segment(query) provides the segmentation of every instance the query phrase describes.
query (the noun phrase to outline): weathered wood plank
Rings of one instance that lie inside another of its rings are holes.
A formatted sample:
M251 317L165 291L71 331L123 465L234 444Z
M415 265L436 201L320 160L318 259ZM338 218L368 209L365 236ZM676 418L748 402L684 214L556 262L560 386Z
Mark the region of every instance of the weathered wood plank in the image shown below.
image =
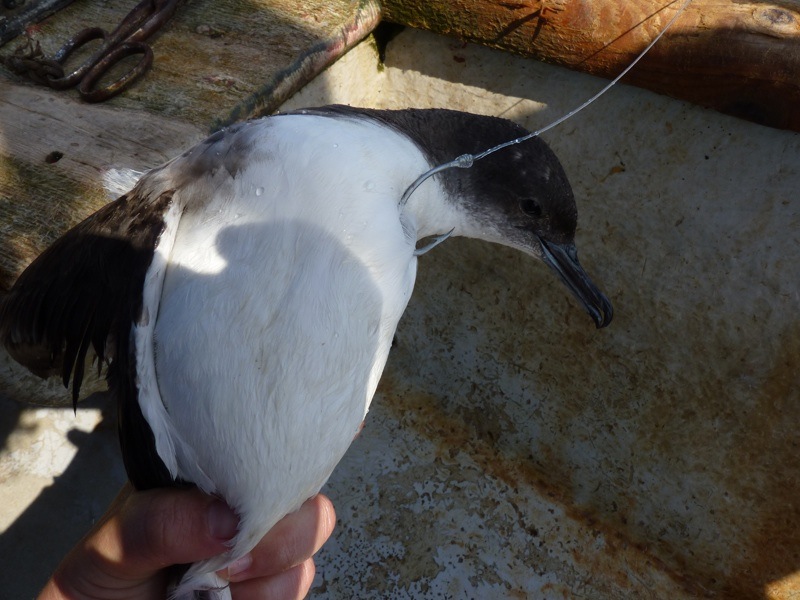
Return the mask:
M800 81L800 2L794 0L766 3L753 1L721 2L714 0L694 0L670 30L626 78L626 82L766 125L800 131ZM616 77L655 36L671 18L682 3L665 0L643 0L633 3L610 0L522 0L515 2L499 0L383 0L384 18L389 21L446 34L608 78Z
M288 0L253 0L249 2L230 0L198 0L180 5L176 14L152 42L155 58L151 71L129 91L110 101L116 106L171 116L211 129L249 116L271 112L286 98L370 32L378 22L380 11L376 0L312 0L299 3ZM76 2L30 30L47 55L53 55L66 40L85 27L98 26L109 30L116 26L135 2L94 3ZM15 41L3 46L0 56L9 56L19 44Z
M103 106L87 105L52 91L17 85L0 78L0 249L0 289L7 289L24 267L60 234L96 210L108 200L103 185L103 171L112 167L145 170L166 161L194 141L199 141L204 133L201 128L183 121Z

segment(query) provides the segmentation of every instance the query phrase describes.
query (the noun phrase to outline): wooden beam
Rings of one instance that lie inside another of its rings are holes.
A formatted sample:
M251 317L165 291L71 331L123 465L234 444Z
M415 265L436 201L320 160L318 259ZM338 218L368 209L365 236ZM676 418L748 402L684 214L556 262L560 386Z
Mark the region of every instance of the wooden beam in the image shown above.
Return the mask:
M379 21L380 9L377 0L262 0L243 2L235 0L195 0L181 3L175 14L148 43L154 52L154 62L148 73L131 88L107 103L112 106L180 119L213 130L253 116L272 113L285 100L369 33ZM76 2L28 29L28 33L48 57L52 57L69 39L87 27L99 27L110 31L124 19L136 2ZM0 63L14 54L25 41L20 37L0 48ZM81 57L67 60L68 69L78 68ZM76 96L74 89L63 94ZM25 81L16 75L12 80ZM0 72L9 70L0 65Z
M769 126L800 131L800 4L797 0L722 2L710 0L694 0L660 41L623 81ZM385 20L453 36L607 78L614 78L654 38L683 3L666 0L640 0L634 3L609 0L383 0Z

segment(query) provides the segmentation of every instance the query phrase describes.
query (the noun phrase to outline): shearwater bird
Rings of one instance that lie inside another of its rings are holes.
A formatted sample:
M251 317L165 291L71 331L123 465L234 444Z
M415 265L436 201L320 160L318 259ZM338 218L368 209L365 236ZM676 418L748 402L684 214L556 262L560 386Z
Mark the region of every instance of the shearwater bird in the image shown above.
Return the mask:
M173 593L189 599L200 589L224 599L228 593L214 572L248 552L277 521L319 491L353 440L366 414L388 356L394 333L414 288L419 239L450 233L507 245L545 262L570 289L600 328L612 320L612 306L579 265L574 240L578 215L571 187L555 154L538 137L495 153L465 169L447 169L425 181L402 203L403 193L420 174L464 152L477 152L528 132L509 120L442 109L376 110L329 106L248 121L214 134L184 154L144 175L131 191L98 211L58 239L24 271L0 303L0 336L11 356L40 376L60 375L77 400L91 345L119 406L119 431L125 468L136 489L189 483L224 499L240 517L239 529L227 554L189 566Z

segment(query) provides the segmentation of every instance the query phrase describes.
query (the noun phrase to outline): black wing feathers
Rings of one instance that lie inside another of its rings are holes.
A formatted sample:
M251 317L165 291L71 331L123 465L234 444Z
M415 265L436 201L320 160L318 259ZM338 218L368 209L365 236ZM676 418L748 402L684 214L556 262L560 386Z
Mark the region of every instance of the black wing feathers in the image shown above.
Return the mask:
M133 351L132 325L140 320L145 277L164 227L164 215L172 201L172 191L144 196L137 189L104 207L58 239L25 270L11 289L0 301L0 339L14 359L42 377L60 375L66 387L71 377L73 406L77 403L89 348L93 347L98 359L98 370L110 358L107 373L109 387L118 404L118 425L124 463L130 480L137 489L175 484L157 453L154 437L139 407L135 360L130 360Z
M130 326L139 317L145 275L164 226L163 214L172 200L171 191L150 197L138 194L134 191L107 205L62 236L28 267L0 303L0 338L13 358L41 377L60 375L66 387L72 377L72 402L77 402L89 346L93 347L101 363L109 356L114 356L114 348L121 343L127 346ZM125 332L124 339L117 339L121 332Z

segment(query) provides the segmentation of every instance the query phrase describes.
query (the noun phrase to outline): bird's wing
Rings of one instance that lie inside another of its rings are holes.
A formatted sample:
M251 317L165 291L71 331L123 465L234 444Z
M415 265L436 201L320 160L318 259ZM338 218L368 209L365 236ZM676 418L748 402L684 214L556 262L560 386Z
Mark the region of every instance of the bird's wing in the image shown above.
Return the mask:
M77 402L84 373L86 355L91 344L98 357L98 368L110 357L117 366L108 370L111 378L115 369L121 369L128 351L131 324L139 318L144 280L164 225L162 216L172 202L172 191L145 194L137 189L107 205L59 238L25 270L8 293L0 301L0 339L13 358L41 377L60 376L67 387L71 377L73 403Z

